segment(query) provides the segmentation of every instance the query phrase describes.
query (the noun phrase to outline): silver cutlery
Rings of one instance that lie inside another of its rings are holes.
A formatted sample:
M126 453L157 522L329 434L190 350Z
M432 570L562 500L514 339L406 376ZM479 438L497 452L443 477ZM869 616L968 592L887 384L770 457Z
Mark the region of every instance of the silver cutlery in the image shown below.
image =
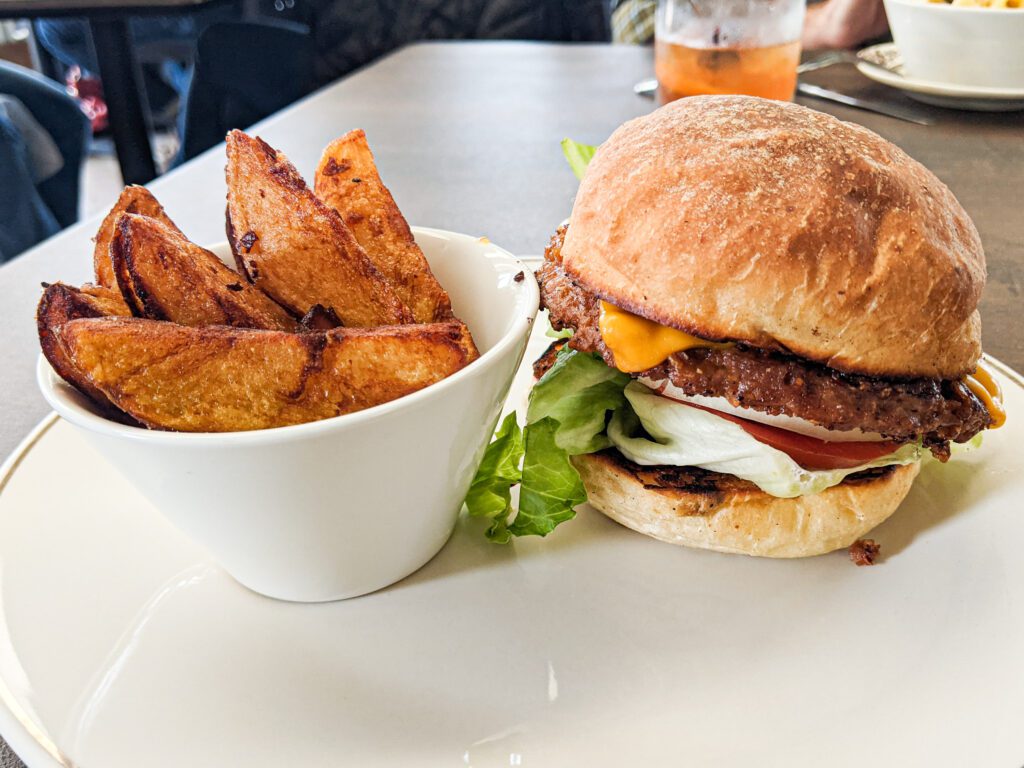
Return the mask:
M926 126L935 124L933 120L917 111L906 107L876 100L853 97L828 89L800 82L797 87L797 91L803 95L830 101ZM802 74L831 66L840 63L856 64L861 63L880 69L887 69L878 64L859 59L856 54L845 51L835 51L827 54L819 58L802 63L797 68L798 74ZM657 79L651 78L637 82L633 88L635 94L652 99L657 90Z
M838 63L858 63L857 55L844 51L835 51L813 60L802 63L797 67L797 73L802 74L831 66ZM653 97L657 89L657 81L654 77L640 81L633 86L634 94L647 97ZM882 68L876 64L871 65Z
M797 87L797 92L804 95L880 114L924 126L934 125L934 120L911 108L874 99L854 97L829 89L800 82Z

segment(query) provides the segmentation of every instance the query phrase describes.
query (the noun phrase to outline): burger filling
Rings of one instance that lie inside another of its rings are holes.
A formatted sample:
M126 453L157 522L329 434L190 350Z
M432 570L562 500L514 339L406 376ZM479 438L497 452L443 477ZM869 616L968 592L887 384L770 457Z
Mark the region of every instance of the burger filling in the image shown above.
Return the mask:
M820 492L843 481L846 476L875 467L906 464L921 460L922 449L919 443L907 443L899 446L886 442L853 444L862 449L866 445L870 450L859 458L840 451L837 461L828 461L826 455L815 455L812 448L805 454L791 454L784 445L774 446L762 440L758 432L719 413L668 398L634 380L623 389L630 408L615 410L607 429L609 440L627 459L644 466L692 466L715 472L729 474L751 482L763 491L773 496L789 498ZM821 468L807 467L806 462Z
M739 344L706 343L669 354L645 370L632 371L646 382L670 384L678 396L721 399L726 405L746 409L750 415L788 416L819 427L825 432L870 432L880 440L922 444L943 460L949 457L949 442L966 442L993 423L988 408L966 382L931 379L897 380L849 374L781 352L756 349ZM562 229L553 240L538 276L543 304L555 329L571 329L570 346L577 351L599 355L609 366L624 367L602 332L602 302L563 270L560 255Z
M514 413L505 419L487 450L465 500L469 514L491 519L488 537L498 542L522 535L544 535L575 515L575 507L586 501L586 492L570 457L612 450L631 466L658 476L675 476L681 468L747 483L772 496L790 498L815 493L870 473L920 461L929 451L942 461L950 456L951 443L974 443L981 430L999 424L997 387L982 374L972 383L926 379L894 380L849 374L778 351L699 339L671 329L637 331L646 344L623 361L622 348L609 343L608 311L599 298L574 281L562 268L557 235L538 274L542 300L554 329L562 336L533 367L539 380L531 392L525 427L521 428ZM511 488L519 484L518 512L513 516Z
M589 291L564 270L561 257L563 228L554 236L538 274L542 303L559 338L533 367L539 381L532 389L524 427L514 412L505 418L487 449L465 500L470 515L490 519L488 537L500 543L521 535L544 535L575 515L575 508L588 497L571 457L599 453L625 467L648 487L705 487L718 491L734 487L788 498L821 492L840 483L854 483L893 472L896 467L921 460L930 453L945 462L955 444L976 444L983 429L1000 426L1004 419L997 382L981 368L963 381L931 379L893 379L850 374L792 355L785 348L762 349L727 339L702 339L628 313ZM580 177L594 148L569 143L565 154ZM519 485L518 511L513 511L512 488Z

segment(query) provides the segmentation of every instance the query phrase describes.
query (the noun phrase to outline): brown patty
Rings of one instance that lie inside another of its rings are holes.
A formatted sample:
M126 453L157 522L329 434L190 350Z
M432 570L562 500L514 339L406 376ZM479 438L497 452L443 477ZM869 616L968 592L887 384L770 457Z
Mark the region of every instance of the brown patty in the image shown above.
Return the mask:
M722 348L698 348L674 354L663 363L640 374L657 380L668 379L688 395L723 397L733 404L773 415L788 415L801 418L830 430L849 430L857 428L903 442L921 440L941 459L948 457L948 442L965 442L988 426L991 420L985 405L961 382L932 379L893 380L847 374L792 356L737 344ZM581 351L598 353L612 367L615 358L604 344L598 325L600 311L598 297L575 282L562 268L560 254L562 230L553 239L537 275L541 290L542 306L548 309L554 329L570 328L575 331L569 345Z

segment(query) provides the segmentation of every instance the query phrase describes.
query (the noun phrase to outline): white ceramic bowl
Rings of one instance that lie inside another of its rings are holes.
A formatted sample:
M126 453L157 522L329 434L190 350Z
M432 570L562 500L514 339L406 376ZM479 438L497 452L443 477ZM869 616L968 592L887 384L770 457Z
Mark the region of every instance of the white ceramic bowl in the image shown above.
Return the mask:
M430 560L447 541L523 354L538 306L538 288L530 270L506 251L474 237L418 227L414 233L437 277L450 293L455 311L468 325L482 355L455 375L406 397L356 413L296 426L236 433L172 433L125 426L103 418L40 357L38 379L44 398L177 527L208 549L216 560L242 584L266 596L308 602L347 598L371 592L398 581ZM214 249L223 259L227 244Z
M931 3L926 0L883 0L895 43L902 57L906 74L911 77L941 83L980 87L1007 88L1024 88L1024 9L1006 9L957 7L943 3Z

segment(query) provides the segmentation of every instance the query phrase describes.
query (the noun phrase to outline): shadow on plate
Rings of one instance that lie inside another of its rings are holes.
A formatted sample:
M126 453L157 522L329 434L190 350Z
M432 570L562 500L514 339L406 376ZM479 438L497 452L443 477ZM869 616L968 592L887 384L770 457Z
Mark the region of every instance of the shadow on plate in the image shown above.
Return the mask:
M595 544L609 535L635 535L589 507L583 505L574 519L565 523L545 538L532 536L514 539L508 544L491 543L486 537L487 522L461 515L450 540L433 559L413 574L381 591L396 591L438 579L452 578L471 572L544 558L555 561L569 550L578 550Z
M985 499L994 494L1012 479L1007 473L989 470L976 462L955 460L943 465L931 461L923 468L910 493L894 515L868 535L882 545L880 564L900 553L925 532L943 525L958 515L980 511Z

